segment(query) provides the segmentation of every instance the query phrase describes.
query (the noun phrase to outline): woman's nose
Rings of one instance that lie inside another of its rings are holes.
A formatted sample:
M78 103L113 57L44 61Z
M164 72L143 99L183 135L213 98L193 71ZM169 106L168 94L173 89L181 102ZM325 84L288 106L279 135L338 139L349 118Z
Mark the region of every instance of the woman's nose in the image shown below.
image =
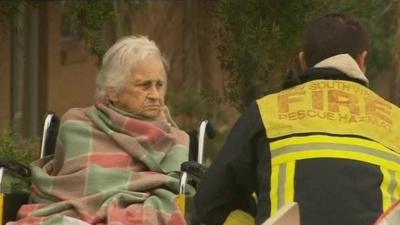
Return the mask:
M156 85L152 85L149 91L149 94L148 95L150 98L159 99L161 95L161 92L160 87L159 89Z

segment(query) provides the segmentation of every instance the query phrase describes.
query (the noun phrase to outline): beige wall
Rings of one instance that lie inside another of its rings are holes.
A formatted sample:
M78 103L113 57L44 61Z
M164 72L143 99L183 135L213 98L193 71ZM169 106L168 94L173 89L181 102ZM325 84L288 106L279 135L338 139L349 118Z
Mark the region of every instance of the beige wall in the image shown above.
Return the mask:
M48 3L49 18L53 18L49 20L48 43L48 75L47 110L53 111L60 115L61 115L67 110L72 107L82 107L87 106L93 103L93 98L95 86L96 66L96 59L85 50L83 44L79 43L69 43L61 40L60 25L61 27L61 11L59 2L55 1ZM62 49L67 59L62 62L61 59Z
M173 1L155 0L153 1L145 1L133 13L129 14L132 34L145 35L154 40L170 62L171 66L169 77L169 91L179 95L183 87L197 92L204 91L222 95L223 75L217 58L218 54L214 32L216 24L212 12L216 4L211 1ZM42 40L41 56L45 63L41 64L41 77L46 81L41 95L41 111L54 111L60 116L72 107L83 107L93 104L95 88L95 79L97 71L97 58L91 54L82 42L67 40L61 36L61 3L57 1L49 1L45 3L45 9L41 11L42 15L46 22L46 27L43 31L45 41ZM9 71L10 61L8 49L9 42L1 42L0 47L0 104L0 127L8 123L10 98Z
M207 83L213 90L222 94L222 84L223 80L222 73L217 56L218 53L216 47L217 41L213 32L216 27L216 22L212 12L216 7L217 2L207 1L173 1L155 0L148 4L143 5L131 16L133 33L148 36L156 42L169 60L171 65L171 71L169 79L173 81L172 89L180 89L183 82L199 83L200 87L202 83ZM193 87L194 90L198 90L198 87Z
M169 84L169 92L179 94L184 87L198 92L203 91L213 92L222 95L223 89L223 73L219 64L214 31L216 23L212 13L216 3L209 2L191 1L174 1L154 0L141 5L128 17L132 23L130 29L132 33L127 34L144 35L155 41L170 63ZM49 11L49 22L48 83L48 110L54 111L60 115L72 107L82 107L92 104L95 89L96 63L96 58L90 55L82 44L66 48L60 36L60 10L59 2L49 2ZM67 49L70 56L70 63L60 64L60 57L62 49Z

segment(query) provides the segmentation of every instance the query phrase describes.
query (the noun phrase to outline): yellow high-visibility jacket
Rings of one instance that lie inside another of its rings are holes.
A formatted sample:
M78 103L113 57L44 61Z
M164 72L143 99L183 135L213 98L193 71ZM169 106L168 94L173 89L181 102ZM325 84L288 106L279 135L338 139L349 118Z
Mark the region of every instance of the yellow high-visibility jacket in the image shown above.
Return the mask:
M302 220L306 224L325 224L324 219L330 223L337 220L341 224L372 224L380 213L400 198L400 122L400 112L399 108L386 101L362 85L351 81L335 80L314 80L273 95L269 95L257 101L264 126L267 131L271 156L270 198L271 214L286 203L294 201L299 202Z
M400 197L400 112L399 108L380 97L356 80L349 78L337 70L323 69L314 69L315 74L303 83L275 94L268 95L258 100L238 120L227 139L224 146L205 175L195 197L195 207L200 219L209 224L222 224L231 211L241 209L256 217L255 224L260 224L286 203L294 201L299 202L302 225L372 225L379 215ZM256 192L257 202L252 201L251 194Z

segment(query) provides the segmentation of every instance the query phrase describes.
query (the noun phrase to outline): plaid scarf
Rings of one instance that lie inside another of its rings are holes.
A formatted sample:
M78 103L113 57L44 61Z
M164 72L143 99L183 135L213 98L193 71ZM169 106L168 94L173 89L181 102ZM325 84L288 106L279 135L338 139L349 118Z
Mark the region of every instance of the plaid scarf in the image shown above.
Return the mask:
M33 175L32 179L31 196L32 204L23 205L19 212L19 221L9 224L65 224L66 216L77 218L91 224L113 224L117 225L138 224L148 225L153 224L186 224L183 216L177 208L175 201L178 190L180 164L188 159L188 138L187 134L165 121L160 119L148 121L134 117L108 105L98 104L85 109L71 109L63 116L57 140L57 145L54 157L47 157L34 162L31 165Z

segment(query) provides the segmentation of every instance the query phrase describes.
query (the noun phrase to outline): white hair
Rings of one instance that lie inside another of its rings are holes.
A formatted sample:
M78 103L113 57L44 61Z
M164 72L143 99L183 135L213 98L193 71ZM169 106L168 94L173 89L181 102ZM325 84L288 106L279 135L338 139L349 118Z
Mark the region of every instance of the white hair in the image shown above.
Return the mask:
M163 64L166 72L168 69L168 62L162 55L156 44L151 40L144 36L126 36L119 40L104 54L101 67L97 75L96 84L96 100L106 100L109 91L113 91L118 92L122 90L127 80L132 74L132 72L147 56L152 55L159 57Z

